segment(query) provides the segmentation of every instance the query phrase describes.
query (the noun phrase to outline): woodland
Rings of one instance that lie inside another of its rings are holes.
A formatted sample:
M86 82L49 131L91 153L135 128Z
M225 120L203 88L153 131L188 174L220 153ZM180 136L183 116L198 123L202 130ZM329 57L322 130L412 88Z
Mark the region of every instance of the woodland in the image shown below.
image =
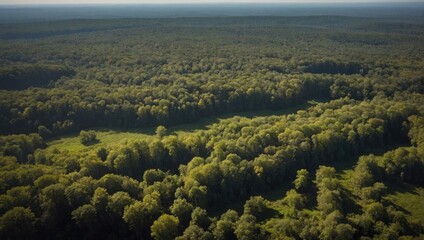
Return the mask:
M22 23L1 23L0 31L0 239L113 239L198 240L227 239L250 240L273 239L424 239L424 20L335 16L311 16L307 17L222 17L135 19L83 19Z

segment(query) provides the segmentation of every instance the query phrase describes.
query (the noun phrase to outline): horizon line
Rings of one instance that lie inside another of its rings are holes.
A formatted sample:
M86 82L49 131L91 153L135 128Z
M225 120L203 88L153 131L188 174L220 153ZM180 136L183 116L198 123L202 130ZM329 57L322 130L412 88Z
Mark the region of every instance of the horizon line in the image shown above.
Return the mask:
M309 4L318 5L326 5L330 4L335 5L358 4L367 5L372 5L376 4L380 5L391 4L424 4L424 1L403 1L399 0L387 1L372 1L368 2L360 1L324 1L320 2L314 1L309 1L301 2L293 0L283 1L285 2L277 1L254 2L248 1L233 1L215 2L211 1L203 2L186 1L176 2L140 2L138 3L129 1L127 2L67 2L59 3L58 2L52 3L45 2L37 3L1 3L0 1L0 6L62 6L67 5L71 6L82 5L231 5L229 4L258 5L270 4L279 5L285 5L289 4L294 5L305 5Z

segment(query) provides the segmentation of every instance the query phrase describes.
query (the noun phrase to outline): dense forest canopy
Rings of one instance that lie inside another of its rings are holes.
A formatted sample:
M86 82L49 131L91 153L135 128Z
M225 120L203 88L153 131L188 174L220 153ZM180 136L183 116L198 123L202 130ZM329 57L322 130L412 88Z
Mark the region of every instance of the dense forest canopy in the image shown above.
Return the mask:
M359 239L421 239L424 235L424 41L424 24L414 18L386 18L323 16L303 17L244 17L66 20L31 23L4 23L0 25L0 222L0 238L5 239ZM219 116L231 116L199 128L199 121ZM258 111L270 112L269 116L255 116ZM237 116L248 111L254 115L248 117Z

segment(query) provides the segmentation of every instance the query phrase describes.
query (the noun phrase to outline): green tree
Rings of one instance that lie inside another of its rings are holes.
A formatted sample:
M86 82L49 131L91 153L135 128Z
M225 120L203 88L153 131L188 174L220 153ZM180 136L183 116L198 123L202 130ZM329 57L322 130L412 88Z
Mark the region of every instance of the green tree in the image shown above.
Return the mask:
M90 204L85 204L72 212L72 219L79 225L89 228L91 224L97 223L97 214L96 210L94 206Z
M125 208L123 216L124 221L127 223L131 230L135 231L137 237L141 238L142 236L147 237L147 233L151 225L157 217L159 217L162 211L162 208L160 200L160 193L154 192L143 197L143 201L136 201L132 204Z
M53 133L52 132L51 130L50 130L46 127L42 125L38 127L38 132L41 137L46 140L47 139L51 137Z
M91 204L95 207L96 211L100 213L104 213L105 212L109 201L109 197L110 197L105 188L98 187L95 191L91 200Z
M163 126L161 125L157 127L155 131L157 137L161 139L167 134L167 129Z
M261 217L266 209L265 200L262 196L254 196L247 200L244 206L244 213L253 215L254 216L257 218Z
M98 157L103 161L105 161L107 158L108 154L108 150L106 148L102 147L98 149L96 154L97 154Z
M300 192L304 192L308 189L309 189L311 182L309 178L309 172L305 169L300 169L302 170L298 170L297 173L295 180L293 182L294 186L295 184L295 189Z
M222 214L220 219L218 220L214 229L213 230L213 234L215 238L219 240L230 239L235 239L236 235L234 234L234 230L236 226L236 223L239 218L238 214L236 211L232 210L228 210L226 213Z
M0 236L2 236L2 239L33 239L36 229L35 228L35 214L28 208L19 207L15 207L4 214L0 219Z
M176 238L176 240L210 240L214 239L212 234L208 231L206 231L202 228L198 226L193 224L194 225L191 225L187 228L184 231L183 235Z
M259 230L256 222L256 218L252 215L248 214L243 214L240 218L236 223L236 227L234 232L239 240L250 240L257 239L259 235Z
M191 214L194 208L193 205L188 202L184 199L180 198L176 198L170 208L170 212L174 215L178 217L181 225L185 227L188 226L189 223L191 218Z
M117 192L110 196L107 207L108 212L114 216L118 217L119 219L124 213L124 209L136 201L132 198L131 198L127 192Z
M305 207L306 201L305 197L301 194L298 193L293 189L286 192L286 195L283 200L290 208L297 210L299 210Z
M84 145L89 145L97 142L98 141L96 132L92 130L88 131L86 131L82 130L80 133L80 142Z
M203 209L199 207L197 207L192 211L191 216L191 220L190 225L196 225L203 228L204 229L208 229L208 228L211 223L211 222L207 214L206 210Z
M178 236L178 228L179 222L178 218L172 215L164 214L163 214L155 221L151 227L151 235L154 239L159 240L166 240L173 239Z

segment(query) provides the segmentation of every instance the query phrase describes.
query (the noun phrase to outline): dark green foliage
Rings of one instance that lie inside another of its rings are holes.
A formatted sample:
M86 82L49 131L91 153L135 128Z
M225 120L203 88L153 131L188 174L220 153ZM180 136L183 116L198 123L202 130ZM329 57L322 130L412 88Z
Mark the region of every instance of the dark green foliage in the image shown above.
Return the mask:
M170 208L170 212L174 215L178 217L180 223L183 227L187 227L190 221L192 212L194 208L192 207L194 206L185 200L186 199L176 198L172 206Z
M311 181L309 176L309 172L305 169L300 169L302 170L298 170L297 173L295 180L293 182L294 185L296 190L302 192L304 192L311 188Z
M210 240L214 239L211 233L196 225L191 225L185 229L183 235L176 238L178 240Z
M236 227L236 223L239 218L238 213L233 210L228 210L226 213L222 214L220 219L217 221L216 226L213 231L214 236L215 238L220 240L225 239L236 239L236 235L235 235L234 231Z
M197 207L192 211L191 216L191 220L190 225L196 225L203 228L204 229L208 229L208 228L210 224L211 223L206 211L206 210Z
M28 161L28 154L32 154L38 148L44 148L45 144L42 138L37 134L31 134L29 135L16 135L0 136L0 154L4 156L12 156L17 158L18 162L23 163Z
M163 126L161 125L157 127L155 132L158 137L161 138L166 135L167 131L167 129Z
M72 219L79 225L89 227L97 221L96 217L97 213L96 212L96 208L93 206L89 204L86 204L78 208L72 212Z
M178 235L178 229L179 219L174 216L166 214L163 214L155 221L151 227L151 235L154 239L158 240L162 240L173 239Z
M80 134L80 142L84 145L89 145L97 142L97 136L95 132L96 131L81 131Z
M101 149L100 147L97 151L97 156L103 161L105 161L107 159L108 153L107 148L106 150L103 146Z
M320 61L322 62L312 63L305 63L305 71L311 73L316 73L337 74L345 74L349 75L356 74L366 75L368 71L368 69L364 67L357 63L339 63L331 61Z
M247 213L248 214L243 214L240 218L236 223L236 227L234 232L239 240L250 240L259 239L259 229L256 222L256 218L253 216Z
M23 64L19 65L4 67L0 67L0 89L14 90L18 90L25 89L29 87L47 87L53 81L55 81L62 77L68 77L75 74L75 72L69 68L64 66L47 64Z
M38 127L38 132L40 136L44 139L47 139L52 136L52 132L47 128L44 126L42 125Z
M274 18L270 17L175 19L81 20L32 24L33 29L17 24L0 29L0 38L8 30L13 38L41 36L36 45L28 39L2 40L0 47L0 77L6 90L0 91L0 130L4 135L0 137L0 238L8 239L218 239L396 239L420 236L424 231L423 224L409 218L413 214L390 202L386 194L393 192L392 182L423 186L424 158L424 96L422 22L400 24L392 19L324 17ZM186 125L184 134L170 126L226 113L236 115L242 111L271 109L281 111L316 98L325 102L311 101L296 113L257 117L233 117L199 129ZM113 144L99 141L93 128L103 133L103 128L140 128L152 136L131 140L113 139ZM62 141L63 134L76 134L80 131L81 144L76 144L79 149L46 147ZM363 153L349 178L341 180L333 164L342 165ZM286 194L278 200L278 212L268 207L276 201L260 196L270 189ZM247 198L239 213L228 208ZM380 155L367 155L376 149L386 152Z
M247 200L244 206L244 212L245 214L249 214L255 216L256 218L260 218L264 212L266 208L265 204L265 200L260 196L253 196L255 197L251 197L248 201Z
M4 239L32 239L34 236L36 231L35 226L35 220L36 222L35 214L28 208L16 207L6 212L6 213L0 217L0 235Z
M7 72L23 72L27 74L39 71L48 77L57 72L67 75L75 71L75 76L58 80L48 89L36 89L2 93L0 127L1 132L26 133L38 131L38 126L44 126L56 135L72 132L91 127L135 127L179 124L216 114L258 109L277 109L315 98L336 98L348 96L357 99L371 98L382 91L391 96L397 91L423 92L419 58L422 47L420 36L422 29L414 24L406 25L416 30L399 37L396 32L405 32L404 26L395 25L390 21L381 23L380 29L369 30L366 26L374 23L373 19L337 18L341 25L330 23L327 17L309 18L268 18L206 19L181 20L170 22L166 19L100 21L96 20L85 20L63 23L59 22L33 24L31 29L21 26L6 28L2 31L24 32L50 32L49 28L69 32L75 40L73 45L63 41L56 41L56 37L41 38L39 45L28 45L29 40L3 41L0 51ZM353 40L359 36L373 42L382 39L390 43L386 46L369 47ZM89 24L100 31L72 34L74 28L78 29ZM131 27L121 29L121 36L114 35L114 29L120 24ZM193 39L180 40L185 36L197 36ZM332 41L335 36L343 36L342 40ZM135 50L129 51L126 46L132 46ZM3 74L10 77L15 74Z
M294 190L293 189L291 190L286 192L286 196L284 198L284 202L291 208L297 210L299 210L305 207L306 201L305 197L298 193Z

